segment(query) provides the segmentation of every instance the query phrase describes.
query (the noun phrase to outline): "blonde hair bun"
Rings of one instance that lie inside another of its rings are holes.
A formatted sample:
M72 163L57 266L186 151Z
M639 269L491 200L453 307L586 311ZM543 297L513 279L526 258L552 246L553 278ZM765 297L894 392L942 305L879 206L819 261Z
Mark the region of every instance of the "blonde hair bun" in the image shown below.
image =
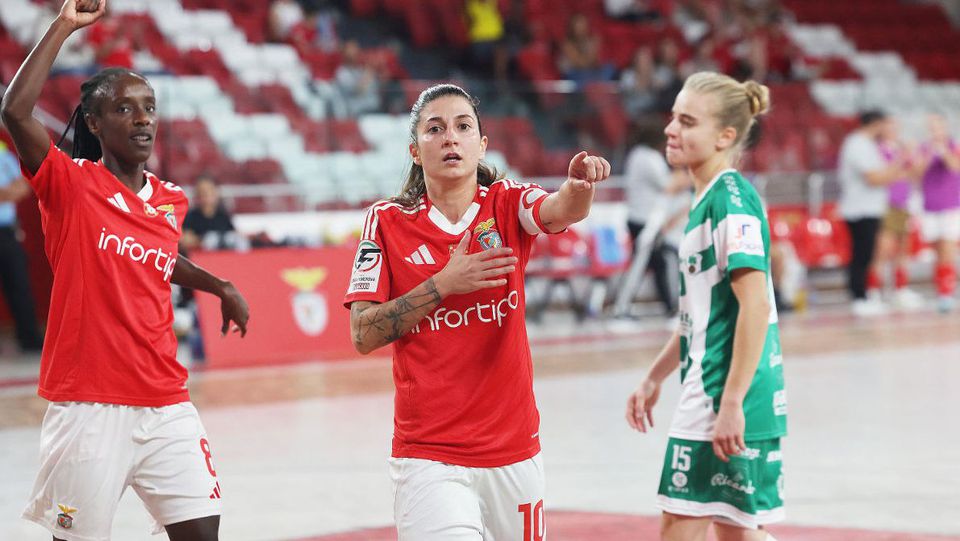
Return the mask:
M737 130L736 144L741 144L758 116L767 112L770 107L770 93L768 87L752 80L742 83L726 75L713 72L698 72L689 76L684 84L684 89L700 94L714 96L717 101L715 115L721 127L733 127Z
M770 92L768 87L753 80L749 80L743 83L743 88L750 103L750 109L751 115L755 117L761 115L766 114L770 108Z

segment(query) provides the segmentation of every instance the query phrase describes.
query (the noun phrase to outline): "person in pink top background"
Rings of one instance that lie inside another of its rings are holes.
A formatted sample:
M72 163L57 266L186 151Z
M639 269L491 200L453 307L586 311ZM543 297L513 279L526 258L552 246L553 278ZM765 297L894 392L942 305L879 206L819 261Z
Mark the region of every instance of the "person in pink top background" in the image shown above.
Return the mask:
M918 176L909 176L889 184L888 208L882 219L877 241L875 257L867 278L868 298L874 297L880 299L888 269L892 265L894 289L892 300L894 305L902 309L916 309L923 302L919 295L907 287L910 279L907 264L909 260L910 248L909 230L911 214L909 210L909 202ZM889 163L910 159L912 151L900 138L899 124L891 118L884 125L878 139L881 155Z
M923 218L922 227L925 240L934 244L937 256L934 278L938 296L938 309L942 312L950 312L955 305L954 293L957 279L955 262L957 243L960 239L960 145L950 137L945 118L939 115L932 115L929 119L929 140L920 147L918 170L922 177L923 202L925 214Z

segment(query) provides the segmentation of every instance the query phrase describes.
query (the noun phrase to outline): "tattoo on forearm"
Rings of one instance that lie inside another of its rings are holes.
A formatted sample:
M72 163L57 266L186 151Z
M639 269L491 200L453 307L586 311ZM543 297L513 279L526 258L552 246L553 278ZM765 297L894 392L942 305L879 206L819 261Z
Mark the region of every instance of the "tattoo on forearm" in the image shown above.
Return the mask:
M442 299L432 277L424 283L425 291L417 293L413 291L382 305L368 306L359 306L355 302L350 309L355 312L358 322L356 326L354 341L361 344L372 331L375 336L377 347L391 343L405 334L428 312L440 303Z

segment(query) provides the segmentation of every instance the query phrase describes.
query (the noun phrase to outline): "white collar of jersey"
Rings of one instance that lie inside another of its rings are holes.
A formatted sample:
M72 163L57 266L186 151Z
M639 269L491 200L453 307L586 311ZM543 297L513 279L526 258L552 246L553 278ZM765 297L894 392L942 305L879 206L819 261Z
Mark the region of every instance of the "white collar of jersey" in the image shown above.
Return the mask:
M429 219L439 228L443 231L452 235L458 235L464 232L469 226L477 215L480 209L480 204L474 201L468 208L464 214L457 223L451 223L436 206L431 205L428 214Z
M736 169L732 168L728 168L719 172L708 184L691 206L691 210L696 208L709 192L720 178L725 174L732 172L736 173Z
M141 189L136 195L145 202L149 200L152 197L154 189L149 177L150 177L150 173L144 172L144 179L145 181L144 185Z
M143 175L144 179L144 185L137 194L138 197L145 202L149 201L153 194L154 189L150 180L152 174L145 170ZM103 157L95 163L98 165L105 168L103 161Z

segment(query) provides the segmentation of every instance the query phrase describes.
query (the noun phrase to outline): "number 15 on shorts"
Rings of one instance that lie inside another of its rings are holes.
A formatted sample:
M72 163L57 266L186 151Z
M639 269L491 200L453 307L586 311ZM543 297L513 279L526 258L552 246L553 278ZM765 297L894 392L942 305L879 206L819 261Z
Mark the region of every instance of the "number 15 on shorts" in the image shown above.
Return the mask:
M692 450L692 448L688 446L678 445L673 445L672 462L672 470L686 472L690 470L691 462L690 454Z
M543 541L545 532L543 505L543 500L539 500L535 505L529 503L518 505L518 512L523 514L524 528L523 541Z

